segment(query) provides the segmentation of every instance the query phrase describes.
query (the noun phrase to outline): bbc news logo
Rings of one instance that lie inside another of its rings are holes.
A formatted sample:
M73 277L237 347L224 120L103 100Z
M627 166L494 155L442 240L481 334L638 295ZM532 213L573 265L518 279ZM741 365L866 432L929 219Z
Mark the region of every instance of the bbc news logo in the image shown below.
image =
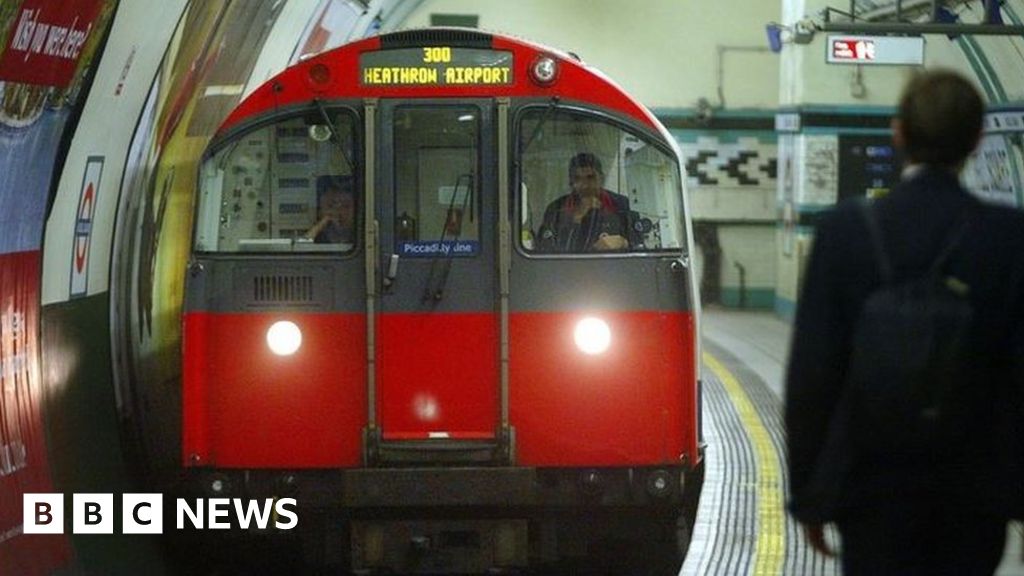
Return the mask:
M250 500L221 498L193 499L178 498L175 502L175 526L177 530L192 529L228 530L233 528L246 529L251 528L289 530L297 527L298 517L294 509L298 502L293 498ZM72 494L71 529L73 534L114 534L115 525L114 494ZM122 494L121 521L121 534L162 534L164 529L164 502L162 493L129 494ZM23 533L28 534L63 534L65 529L64 495L59 493L24 493L23 498Z

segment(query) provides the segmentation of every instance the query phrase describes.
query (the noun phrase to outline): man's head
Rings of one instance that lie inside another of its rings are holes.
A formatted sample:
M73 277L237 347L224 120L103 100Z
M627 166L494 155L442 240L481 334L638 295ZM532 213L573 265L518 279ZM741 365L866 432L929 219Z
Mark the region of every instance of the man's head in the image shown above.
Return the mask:
M596 196L601 192L604 181L604 174L600 160L593 153L579 153L571 159L569 167L569 179L573 191L583 196Z
M351 226L354 220L355 210L355 205L353 196L351 191L336 189L328 189L322 194L320 202L320 210L322 215L332 217L342 226Z
M355 220L355 201L354 194L347 180L335 178L329 178L324 182L318 203L319 217L330 217L344 227L351 227Z
M905 154L910 162L958 169L975 148L980 138L983 123L984 105L982 98L971 83L956 72L946 70L926 71L914 77L905 88L900 101L898 115L893 122L894 141Z

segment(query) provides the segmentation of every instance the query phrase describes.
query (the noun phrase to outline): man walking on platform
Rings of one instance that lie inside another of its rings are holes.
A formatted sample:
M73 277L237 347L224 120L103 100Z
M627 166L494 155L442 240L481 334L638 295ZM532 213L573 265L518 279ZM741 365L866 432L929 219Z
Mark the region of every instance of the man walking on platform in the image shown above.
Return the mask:
M1024 212L983 204L962 187L957 176L981 137L985 104L971 83L953 71L927 71L913 78L903 93L893 125L894 142L907 160L902 182L888 195L871 203L860 200L841 203L820 218L800 297L787 376L785 415L789 447L790 511L804 526L812 547L831 555L823 533L825 523L837 524L844 575L992 574L999 563L1009 518L1021 518L1024 507L1024 272Z

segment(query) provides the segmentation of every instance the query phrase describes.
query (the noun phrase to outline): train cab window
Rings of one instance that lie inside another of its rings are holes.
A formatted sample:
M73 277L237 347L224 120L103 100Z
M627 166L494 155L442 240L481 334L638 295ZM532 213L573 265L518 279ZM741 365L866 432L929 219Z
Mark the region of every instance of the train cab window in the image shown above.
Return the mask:
M479 152L480 115L478 109L471 107L445 106L428 107L417 106L396 108L393 130L394 152L394 230L399 253L411 256L423 255L418 253L440 243L455 243L463 255L476 255L479 239L479 223L476 176Z
M244 133L223 144L201 164L195 246L200 252L352 252L360 236L360 212L361 190L358 185L355 142L356 117L349 111L326 111L287 117Z
M528 252L545 254L556 253L617 254L634 252L678 251L685 244L680 169L673 156L637 134L626 130L602 117L574 110L545 107L528 110L521 117L519 127L519 219L521 247Z

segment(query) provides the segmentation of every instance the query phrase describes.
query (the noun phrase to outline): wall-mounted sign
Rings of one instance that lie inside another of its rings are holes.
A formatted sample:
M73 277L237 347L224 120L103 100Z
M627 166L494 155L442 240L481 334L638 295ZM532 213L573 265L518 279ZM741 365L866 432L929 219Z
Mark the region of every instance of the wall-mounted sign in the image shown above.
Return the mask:
M71 273L70 296L74 298L87 295L88 283L88 270L89 250L93 228L93 217L95 210L104 161L104 156L90 156L87 160L79 200L79 205L74 230L74 242L71 263Z
M922 65L924 61L924 37L857 36L828 35L826 45L827 63L879 65Z
M1024 111L1009 111L991 112L985 115L985 120L984 129L986 133L1019 132L1024 132Z
M801 121L799 113L778 113L775 117L775 130L778 132L799 132L801 127Z

